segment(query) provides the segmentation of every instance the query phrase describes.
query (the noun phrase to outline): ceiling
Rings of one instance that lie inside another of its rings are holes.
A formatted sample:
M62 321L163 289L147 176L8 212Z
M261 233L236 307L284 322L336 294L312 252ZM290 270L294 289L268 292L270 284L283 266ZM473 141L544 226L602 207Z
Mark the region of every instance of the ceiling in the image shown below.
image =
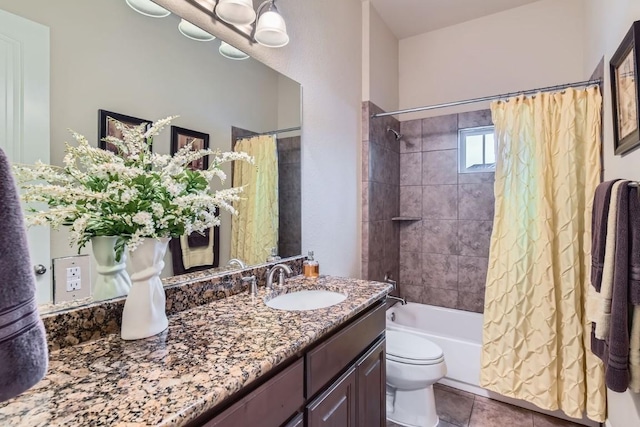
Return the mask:
M393 33L400 39L446 27L538 1L539 0L370 0L374 7Z

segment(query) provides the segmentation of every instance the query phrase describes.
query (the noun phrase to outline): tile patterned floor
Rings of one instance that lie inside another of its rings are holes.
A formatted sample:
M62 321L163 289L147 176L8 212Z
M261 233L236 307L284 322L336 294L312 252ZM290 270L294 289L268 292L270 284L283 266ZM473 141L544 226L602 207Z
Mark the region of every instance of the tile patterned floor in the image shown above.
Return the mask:
M582 427L581 425L545 415L469 393L438 384L434 388L437 411L440 419L439 427ZM399 427L397 424L387 421L387 427Z

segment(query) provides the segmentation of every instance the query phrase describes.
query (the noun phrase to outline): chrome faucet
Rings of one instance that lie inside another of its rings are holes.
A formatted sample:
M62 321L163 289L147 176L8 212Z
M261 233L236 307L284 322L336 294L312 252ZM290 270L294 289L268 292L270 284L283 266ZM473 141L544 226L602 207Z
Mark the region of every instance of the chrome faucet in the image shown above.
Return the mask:
M397 281L391 279L391 275L388 271L384 276L384 281L392 285L392 290L396 290L397 288ZM399 297L392 295L388 294L387 298L398 301L402 304L400 305L406 305L407 303L405 298Z
M390 299L398 301L402 304L400 305L406 305L407 303L405 298L399 297L392 295L387 295L387 298Z
M257 288L257 284L256 277L257 276L253 275L252 276L244 277L241 279L243 283L249 283L249 294L252 296L257 296L258 291Z
M288 265L284 264L275 264L269 271L267 277L266 287L269 291L274 289L273 284L273 278L275 273L279 271L278 286L284 286L285 275L291 275L292 271Z
M232 258L234 259L230 259L227 264L228 266L232 266L233 264L238 265L240 269L242 269L246 268L246 264L241 260L236 258Z

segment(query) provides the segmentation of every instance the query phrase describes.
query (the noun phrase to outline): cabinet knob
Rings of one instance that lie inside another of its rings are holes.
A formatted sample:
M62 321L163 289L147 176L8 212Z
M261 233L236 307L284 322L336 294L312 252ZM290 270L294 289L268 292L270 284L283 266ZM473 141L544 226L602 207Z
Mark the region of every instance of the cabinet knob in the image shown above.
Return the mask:
M47 269L44 265L40 264L34 266L34 270L37 275L42 275L46 273Z

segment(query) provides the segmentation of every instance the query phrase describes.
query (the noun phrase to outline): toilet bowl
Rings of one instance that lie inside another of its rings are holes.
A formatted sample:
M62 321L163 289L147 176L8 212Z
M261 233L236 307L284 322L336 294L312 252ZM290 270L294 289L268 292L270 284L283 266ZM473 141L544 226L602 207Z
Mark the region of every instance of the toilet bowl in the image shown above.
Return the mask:
M445 376L447 371L443 351L439 346L425 338L413 333L405 331L386 330L387 404L387 419L402 426L411 427L436 427L439 421L436 411L433 388L433 384Z

